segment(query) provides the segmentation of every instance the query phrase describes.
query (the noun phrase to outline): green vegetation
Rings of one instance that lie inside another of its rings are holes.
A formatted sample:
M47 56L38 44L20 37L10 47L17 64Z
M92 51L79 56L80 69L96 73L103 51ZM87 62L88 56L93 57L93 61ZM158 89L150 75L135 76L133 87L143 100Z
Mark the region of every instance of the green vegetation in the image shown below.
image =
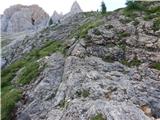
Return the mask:
M154 7L150 7L152 8L145 10L149 13L153 13L151 14L156 13L160 13L160 7L158 6Z
M102 0L101 7L101 14L104 15L107 13L106 10L107 9L105 4Z
M146 12L144 19L145 20L147 21L152 19L157 18L160 16L160 7L158 6L156 7L152 7L148 9L144 12Z
M91 120L105 120L105 119L101 113L98 113L97 115L91 118Z
M90 94L88 90L83 90L82 92L82 96L85 98L89 96Z
M89 96L90 94L88 90L83 90L81 91L77 91L76 94L78 97L84 97L85 98Z
M89 30L98 26L103 23L102 22L102 21L97 20L95 21L90 21L86 23L85 23L79 27L77 31L74 35L78 37L79 38L85 38Z
M132 0L127 0L126 5L127 5L126 10L144 10L145 8L143 5L136 1Z
M108 55L107 55L102 58L104 61L112 63L114 60L112 55L110 54Z
M122 38L130 36L130 34L124 31L122 32L118 32L117 34L119 38L119 39L123 39Z
M49 20L49 26L53 24L53 21L51 17Z
M137 16L138 14L135 12L139 11L140 12L145 11L146 8L145 7L142 3L141 5L141 2L132 0L128 0L126 3L127 7L123 10L123 14L128 17L132 18L134 20Z
M160 62L156 62L151 64L151 68L153 68L159 70L160 70Z
M154 31L160 30L160 17L158 18L155 20L154 19L153 26Z
M124 60L121 61L121 63L128 66L129 67L135 66L139 66L141 63L140 59L139 61L137 57L134 57L134 59L130 61Z
M28 84L32 81L30 80L32 80L37 77L40 72L39 68L39 64L37 62L33 62L33 63L28 64L23 68L22 69L21 73L18 80L17 79L17 83L19 83L23 85Z
M61 107L62 108L66 108L68 106L69 102L68 103L65 99L63 100L59 103L60 108Z
M64 48L62 42L58 41L48 41L39 49L32 50L31 52L25 55L24 56L23 58L9 65L9 66L2 70L1 75L2 81L1 79L1 84L2 92L1 90L2 100L2 112L3 110L2 116L2 120L10 120L12 111L15 106L15 103L19 100L21 96L21 92L13 85L12 86L11 82L16 75L16 73L20 70L21 70L19 74L18 79L16 84L20 84L23 85L28 84L37 77L39 73L40 73L44 66L40 68L39 63L38 64L37 60L45 56L50 55L55 52L58 51L63 53L64 52Z
M2 98L1 103L1 111L2 109L1 118L3 120L10 120L12 116L11 115L11 111L12 113L15 106L15 104L16 104L19 99L20 101L21 95L21 91L17 89L10 89L12 90L8 90L8 91L5 95L4 93L2 97L1 100Z
M64 48L63 44L59 41L51 41L47 42L44 46L45 47L42 47L39 51L38 49L38 53L36 50L36 52L39 57L42 57L50 55L55 52L58 51L62 53L64 53Z

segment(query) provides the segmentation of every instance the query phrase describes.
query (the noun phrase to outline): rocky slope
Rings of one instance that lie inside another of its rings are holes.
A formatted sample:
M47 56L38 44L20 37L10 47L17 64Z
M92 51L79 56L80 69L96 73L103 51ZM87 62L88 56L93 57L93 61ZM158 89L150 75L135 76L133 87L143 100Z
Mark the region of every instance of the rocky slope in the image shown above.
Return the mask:
M2 53L3 57L7 62L2 71L2 119L33 120L156 120L160 119L160 53L160 21L159 17L160 13L160 2L146 3L141 2L137 5L143 9L128 8L120 9L102 16L98 12L79 13L55 26L51 26L37 33L33 36L25 38L12 46L3 48ZM147 9L142 8L144 5Z

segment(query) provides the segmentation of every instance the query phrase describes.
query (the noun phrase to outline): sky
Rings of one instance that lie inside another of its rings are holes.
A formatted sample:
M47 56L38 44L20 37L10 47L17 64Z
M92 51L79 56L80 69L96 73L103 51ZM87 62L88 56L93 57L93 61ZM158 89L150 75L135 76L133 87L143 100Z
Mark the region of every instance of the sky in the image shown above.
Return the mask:
M64 14L70 11L70 9L72 5L75 0L3 0L3 2L1 2L0 7L0 14L3 14L4 10L10 6L13 5L17 4L28 5L36 4L43 8L49 15L52 15L54 10L55 10L59 13L63 12L62 13ZM102 0L76 0L79 4L81 7L83 11L97 11L95 10L100 9L100 7ZM125 7L125 4L126 0L103 0L105 3L107 7L107 11L111 11L122 7Z

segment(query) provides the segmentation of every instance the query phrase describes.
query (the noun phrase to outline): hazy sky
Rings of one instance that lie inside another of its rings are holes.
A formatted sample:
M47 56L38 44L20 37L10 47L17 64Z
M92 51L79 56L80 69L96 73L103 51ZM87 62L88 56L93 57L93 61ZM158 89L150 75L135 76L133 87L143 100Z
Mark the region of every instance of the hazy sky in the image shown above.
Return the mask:
M72 4L75 0L3 0L3 3L1 0L0 9L0 14L3 14L3 11L7 8L12 5L18 4L29 5L33 4L37 4L41 7L50 15L52 15L52 14L55 9L58 13L63 12L63 14L69 12ZM100 9L101 2L102 0L81 0L77 0L77 1L80 5L84 12L85 11L90 11L92 10L97 11L95 10ZM118 8L124 7L125 5L126 0L103 0L105 3L106 3L107 9L109 11L111 11Z

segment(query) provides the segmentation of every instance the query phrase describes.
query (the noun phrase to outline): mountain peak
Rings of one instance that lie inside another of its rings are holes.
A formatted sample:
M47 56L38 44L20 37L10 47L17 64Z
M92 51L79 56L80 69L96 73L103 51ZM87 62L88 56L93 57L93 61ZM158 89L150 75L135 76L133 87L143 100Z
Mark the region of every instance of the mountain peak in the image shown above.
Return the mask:
M53 22L55 23L62 18L63 14L62 16L62 12L60 15L57 11L54 11L52 17Z
M76 13L82 12L82 10L78 2L76 1L75 1L72 6L71 9L71 11L69 12Z

